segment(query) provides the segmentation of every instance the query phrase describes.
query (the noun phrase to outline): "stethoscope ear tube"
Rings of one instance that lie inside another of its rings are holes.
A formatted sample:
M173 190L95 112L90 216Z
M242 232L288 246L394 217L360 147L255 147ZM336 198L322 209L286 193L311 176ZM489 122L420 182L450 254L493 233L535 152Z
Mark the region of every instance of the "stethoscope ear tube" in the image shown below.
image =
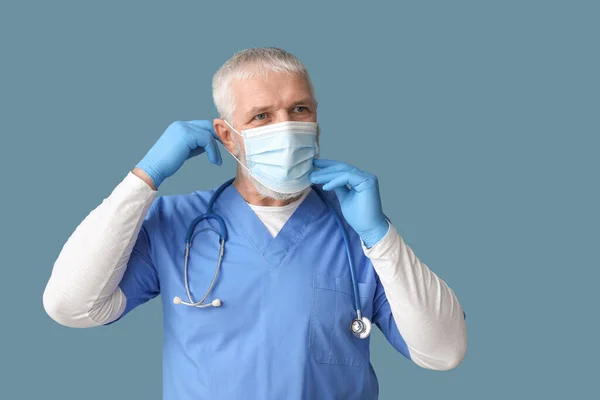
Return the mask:
M173 300L174 305L175 304L181 304L198 308L216 307L220 307L222 304L220 300L221 299L216 299L211 302L212 303L205 304L189 303L182 300L179 296L175 296Z
M182 301L180 297L176 296L173 300L174 304L182 304L199 308L203 308L212 306L216 307L220 307L221 303L220 299L216 299L208 304L204 304L204 302L212 290L216 281L221 266L224 253L224 247L225 241L221 235L219 235L220 237L219 241L220 245L217 267L210 286L202 299L198 302L194 302L189 288L188 277L188 272L189 250L191 245L191 241L186 241L186 244L184 258L184 284L189 301L189 303ZM221 217L217 215L209 216L206 214L201 217L203 219L216 217L222 221Z

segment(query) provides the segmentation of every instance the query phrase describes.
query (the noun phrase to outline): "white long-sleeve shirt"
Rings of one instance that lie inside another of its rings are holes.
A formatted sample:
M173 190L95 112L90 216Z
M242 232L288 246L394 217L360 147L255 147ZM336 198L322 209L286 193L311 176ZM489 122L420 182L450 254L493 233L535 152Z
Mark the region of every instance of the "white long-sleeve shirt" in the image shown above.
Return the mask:
M55 264L43 297L44 307L49 316L62 325L81 328L99 326L116 320L123 312L127 301L119 286L144 219L157 193L133 173L128 173L124 179L102 203L85 218L65 244ZM364 253L370 260L384 288L394 320L408 348L412 361L420 367L439 370L446 370L456 367L465 356L467 339L465 322L462 309L453 291L423 263L416 256L391 224L388 231L382 240L369 249L363 246ZM286 206L278 207L250 206L272 235L276 235L306 196L308 190L300 199Z

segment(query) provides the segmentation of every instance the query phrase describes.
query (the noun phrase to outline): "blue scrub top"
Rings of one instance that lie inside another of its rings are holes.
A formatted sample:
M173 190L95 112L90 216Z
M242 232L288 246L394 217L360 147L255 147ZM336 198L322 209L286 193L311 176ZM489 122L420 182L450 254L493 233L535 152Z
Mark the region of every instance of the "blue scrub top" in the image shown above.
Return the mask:
M185 234L191 221L205 212L214 190L157 198L146 217L120 286L127 299L126 309L121 318L136 307L161 294L163 310L164 343L163 348L163 396L164 400L233 399L377 399L378 382L370 362L369 339L359 339L351 334L350 325L355 316L352 285L344 242L331 210L312 190L274 239L232 184L226 188L215 203L214 210L224 218L229 234L219 275L208 302L219 297L222 307L201 309L172 303L176 295L187 301L183 275ZM376 324L395 349L409 359L407 347L396 326L383 288L370 261L364 254L359 236L345 223L349 236L363 314ZM216 267L219 248L216 223L203 221L199 224L193 239L188 267L189 285L195 301L201 299L210 284ZM325 192L336 207L340 207L334 194Z

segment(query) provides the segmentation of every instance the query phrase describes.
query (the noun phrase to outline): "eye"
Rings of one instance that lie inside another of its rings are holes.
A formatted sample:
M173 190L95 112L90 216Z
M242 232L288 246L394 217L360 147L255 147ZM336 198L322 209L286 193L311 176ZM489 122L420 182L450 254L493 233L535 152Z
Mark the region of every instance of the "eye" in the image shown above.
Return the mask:
M266 119L267 115L267 113L260 113L262 114L258 114L253 118L257 120L262 120Z
M307 107L303 106L298 106L294 108L294 111L297 112L301 113L307 111L308 109Z

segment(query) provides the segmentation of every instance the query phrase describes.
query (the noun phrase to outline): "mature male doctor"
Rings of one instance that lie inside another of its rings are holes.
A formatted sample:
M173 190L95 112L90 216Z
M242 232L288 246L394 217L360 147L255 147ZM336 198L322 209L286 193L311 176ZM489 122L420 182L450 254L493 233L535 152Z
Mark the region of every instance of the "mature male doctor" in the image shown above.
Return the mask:
M213 96L220 117L212 121L173 122L139 163L97 208L90 213L67 241L56 262L42 299L46 312L58 323L72 327L93 327L113 323L138 306L161 294L164 325L163 398L171 399L377 399L378 384L370 359L368 335L373 324L379 328L394 348L421 368L451 370L464 359L467 339L463 311L453 291L415 256L382 211L377 177L344 163L319 159L317 107L310 78L303 64L293 55L276 47L239 51L213 77ZM218 141L239 161L234 183L213 190L157 197L157 188L190 158L206 152L211 163L222 164Z

